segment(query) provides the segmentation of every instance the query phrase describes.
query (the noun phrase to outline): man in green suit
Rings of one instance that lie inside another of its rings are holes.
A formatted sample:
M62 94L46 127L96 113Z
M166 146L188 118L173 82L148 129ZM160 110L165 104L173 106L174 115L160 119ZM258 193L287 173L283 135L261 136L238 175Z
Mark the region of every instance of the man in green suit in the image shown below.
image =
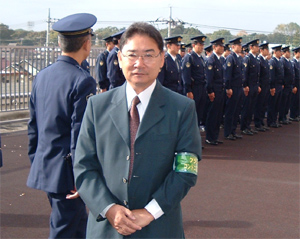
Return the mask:
M85 114L78 139L75 155L74 171L76 188L90 211L87 228L87 238L184 238L181 208L180 203L191 187L195 185L197 178L198 162L201 158L201 140L198 128L194 101L164 88L156 79L160 69L164 65L163 42L161 35L152 25L145 23L134 23L126 30L121 39L119 55L119 63L127 82L120 87L90 98ZM137 132L131 124L137 120ZM137 108L136 116L132 116L131 111ZM136 107L134 102L139 99Z

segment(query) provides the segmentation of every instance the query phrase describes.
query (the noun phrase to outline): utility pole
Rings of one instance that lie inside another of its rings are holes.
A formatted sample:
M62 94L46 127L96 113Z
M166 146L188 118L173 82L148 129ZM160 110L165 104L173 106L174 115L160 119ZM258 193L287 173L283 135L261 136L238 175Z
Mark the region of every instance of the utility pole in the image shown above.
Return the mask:
M47 28L46 37L46 47L50 46L49 45L49 41L50 27L51 22L50 13L50 7L48 10Z
M173 21L172 16L172 6L170 6L170 14L168 24L168 37L172 36L171 35L171 22Z

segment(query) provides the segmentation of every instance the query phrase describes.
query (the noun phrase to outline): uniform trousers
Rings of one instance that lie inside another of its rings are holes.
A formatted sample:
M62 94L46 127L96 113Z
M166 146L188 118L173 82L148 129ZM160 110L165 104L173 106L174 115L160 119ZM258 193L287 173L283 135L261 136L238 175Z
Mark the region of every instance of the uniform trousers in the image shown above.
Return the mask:
M264 122L265 114L267 110L267 106L269 91L270 90L269 87L265 86L263 86L261 87L261 91L258 95L254 113L254 119L255 127L259 128L263 126L264 126Z
M49 238L86 238L87 213L86 208L84 203L81 198L71 199L66 199L67 194L63 193L47 193L48 199L50 203L52 209L50 217L50 234Z
M205 127L206 137L206 139L210 141L214 141L218 140L220 128L220 126L223 114L224 93L223 89L222 89L218 91L217 90L213 93L215 93L215 97L213 102L211 102L208 97L207 101L209 101L207 111L207 115Z
M192 91L193 94L196 107L197 117L198 122L198 126L203 125L204 121L203 115L204 113L206 102L207 96L206 89L205 85L194 85Z
M290 113L290 117L294 119L300 116L299 107L299 102L300 100L299 95L299 91L300 89L298 89L296 93L297 94L292 93L291 100Z
M226 103L225 111L224 128L224 136L227 137L231 134L236 134L236 130L240 113L241 113L242 101L243 91L242 87L232 87L233 94L229 99L227 96Z
M243 107L241 113L241 129L242 131L246 129L251 129L250 126L252 119L253 114L254 112L254 108L256 104L258 93L258 86L250 86L248 96L245 96L244 94Z
M277 118L278 116L281 99L282 93L282 88L280 87L276 87L276 91L274 95L274 96L269 95L268 102L267 122L268 126L269 126L272 124L277 122Z
M285 87L282 91L282 96L280 104L279 115L279 121L286 121L287 119L287 115L289 111L290 107L291 98L292 92L292 88L288 87Z

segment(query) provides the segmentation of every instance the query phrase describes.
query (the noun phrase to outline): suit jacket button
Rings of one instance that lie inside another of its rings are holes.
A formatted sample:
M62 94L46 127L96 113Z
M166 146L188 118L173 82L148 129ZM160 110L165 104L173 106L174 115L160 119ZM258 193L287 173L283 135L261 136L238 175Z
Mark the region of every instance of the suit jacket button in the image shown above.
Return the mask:
M122 180L124 184L128 182L129 181L125 178L122 179Z

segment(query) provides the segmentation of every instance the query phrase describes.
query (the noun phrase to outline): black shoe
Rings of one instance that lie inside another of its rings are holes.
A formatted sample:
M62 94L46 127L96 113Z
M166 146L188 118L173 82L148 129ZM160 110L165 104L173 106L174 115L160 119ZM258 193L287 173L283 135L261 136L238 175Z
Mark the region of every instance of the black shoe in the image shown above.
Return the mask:
M270 128L266 126L263 126L263 129L267 130L266 131L270 130Z
M246 129L242 131L242 134L249 135L249 136L253 136L253 134L250 130Z
M233 138L234 137L237 139L242 139L244 137L241 135L237 134L233 134Z
M226 137L225 138L225 139L230 140L236 140L236 137L235 137L231 134Z
M293 123L289 120L286 120L288 124L292 124Z
M279 124L286 125L288 125L288 122L284 120L283 121L279 121Z
M223 141L217 140L215 141L219 144L223 144Z
M298 118L291 118L289 119L290 121L299 122L300 120L299 118Z
M212 145L216 145L214 146L218 145L218 142L216 141L212 141L206 140L205 142L208 144Z
M279 128L278 124L274 123L271 123L269 126L273 128Z
M254 134L257 134L259 132L253 129L249 129L250 132Z
M277 124L278 128L283 126L281 125L283 124L278 123L280 124Z
M267 130L265 129L261 126L262 127L255 127L255 131L256 130L260 132L265 132Z

